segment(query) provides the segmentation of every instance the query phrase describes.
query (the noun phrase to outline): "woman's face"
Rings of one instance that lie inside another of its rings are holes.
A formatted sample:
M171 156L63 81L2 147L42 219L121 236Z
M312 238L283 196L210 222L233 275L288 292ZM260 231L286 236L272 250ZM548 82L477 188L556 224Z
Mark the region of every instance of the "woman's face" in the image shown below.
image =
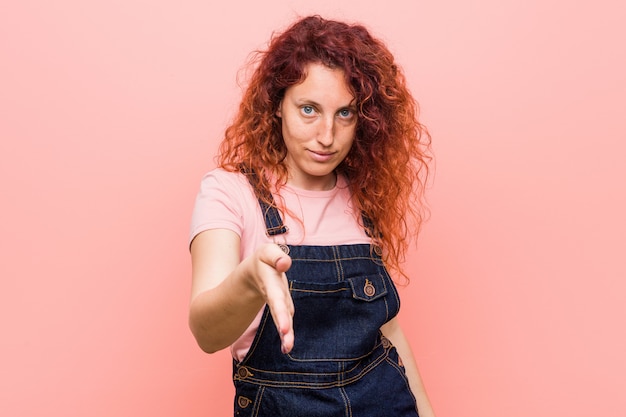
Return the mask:
M311 190L326 190L334 188L336 180L334 170L348 154L354 140L357 118L357 114L353 96L344 80L343 70L329 68L321 64L310 64L305 68L306 78L302 83L291 86L287 89L276 114L282 120L282 133L287 152L285 160L289 173L288 183L299 188Z

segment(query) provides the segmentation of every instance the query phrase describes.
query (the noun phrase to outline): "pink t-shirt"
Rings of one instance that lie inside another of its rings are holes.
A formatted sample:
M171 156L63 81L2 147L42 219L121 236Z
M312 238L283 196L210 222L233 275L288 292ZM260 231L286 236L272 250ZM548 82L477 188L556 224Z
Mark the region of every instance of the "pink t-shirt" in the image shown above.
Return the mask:
M370 243L370 239L357 221L358 215L353 209L350 199L350 192L345 177L339 176L335 187L327 191L313 191L300 189L286 185L280 189L280 196L273 196L278 203L282 197L284 204L300 221L288 215L283 215L283 222L289 228L287 233L271 237L266 235L264 220L258 202L251 186L243 174L230 172L218 168L209 172L203 177L192 215L190 242L198 234L205 230L221 228L231 230L241 237L241 260L252 254L259 245L272 242L296 245L330 245ZM230 348L235 359L242 360L249 349L259 324L262 312L261 310L256 318L242 335Z

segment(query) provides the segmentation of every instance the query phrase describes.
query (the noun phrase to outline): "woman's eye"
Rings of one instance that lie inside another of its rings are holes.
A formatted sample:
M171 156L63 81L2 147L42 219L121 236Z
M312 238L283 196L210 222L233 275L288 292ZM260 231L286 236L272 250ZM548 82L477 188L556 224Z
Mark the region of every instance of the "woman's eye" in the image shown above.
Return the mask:
M353 114L351 110L347 109L343 109L339 111L339 116L343 118L350 118Z
M314 109L312 106L303 106L301 109L302 113L308 116L313 114L315 110Z

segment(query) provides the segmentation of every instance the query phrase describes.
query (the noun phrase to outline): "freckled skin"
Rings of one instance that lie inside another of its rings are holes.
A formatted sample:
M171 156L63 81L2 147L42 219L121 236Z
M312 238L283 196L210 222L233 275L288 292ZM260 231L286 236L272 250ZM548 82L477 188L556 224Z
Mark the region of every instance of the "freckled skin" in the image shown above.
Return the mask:
M283 138L287 149L287 156L285 160L290 176L288 183L299 188L313 190L325 190L333 188L336 180L334 170L347 155L354 141L357 118L353 97L344 79L343 70L329 68L320 64L309 64L306 69L307 76L303 82L287 89L276 115L281 118Z

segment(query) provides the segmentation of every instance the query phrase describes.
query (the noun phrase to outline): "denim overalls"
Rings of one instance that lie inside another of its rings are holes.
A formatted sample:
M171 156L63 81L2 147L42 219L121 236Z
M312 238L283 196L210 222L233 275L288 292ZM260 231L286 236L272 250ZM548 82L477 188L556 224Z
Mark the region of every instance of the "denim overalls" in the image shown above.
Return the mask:
M236 390L235 401L235 416L275 417L283 416L296 417L418 417L415 399L410 390L404 369L395 349L380 331L380 327L396 315L399 309L399 299L396 289L379 256L368 244L330 246L303 246L281 245L292 259L292 266L286 273L295 307L294 323L295 343L291 353L282 354L280 339L267 305L248 354L241 362L234 362L233 377ZM278 235L287 232L277 209L260 201L268 235Z

